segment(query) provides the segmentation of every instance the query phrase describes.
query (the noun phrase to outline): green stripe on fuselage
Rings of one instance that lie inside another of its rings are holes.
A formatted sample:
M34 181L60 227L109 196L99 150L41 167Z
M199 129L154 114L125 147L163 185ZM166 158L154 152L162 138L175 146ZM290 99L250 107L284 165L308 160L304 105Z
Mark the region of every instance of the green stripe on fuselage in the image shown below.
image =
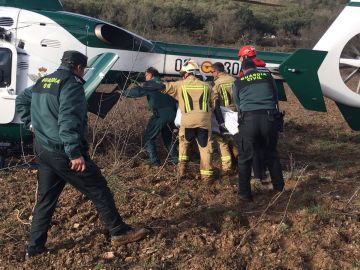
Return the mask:
M146 48L145 51L149 51L150 50L156 52L154 47L151 42L138 36L119 27L98 19L91 17L79 14L68 12L62 11L54 12L53 11L41 11L36 11L40 14L49 18L54 21L66 30L78 40L83 44L89 47L110 49L114 49L125 50L118 44L114 44L108 43L98 38L95 33L95 29L97 25L106 25L111 33L112 37L119 35L127 40L120 44L127 44L128 47L130 44L134 51L144 51L142 47Z
M160 50L169 55L179 55L192 57L213 58L232 60L238 60L238 49L230 48L225 48L213 47L201 45L192 45L184 44L168 43L157 41L152 41L157 49ZM256 52L258 57L268 63L280 64L291 54L289 53L269 52L260 51Z
M63 10L63 6L59 0L45 0L47 1L41 0L0 0L0 6L5 6L14 7L22 9L33 10L46 10L59 11Z
M347 4L347 6L360 7L360 2L351 2Z
M97 19L68 12L37 11L42 15L47 17L54 21L65 29L78 40L85 45L92 47L108 48L112 48L110 45L98 39L95 34L95 26L103 22Z
M61 11L55 12L42 10L37 12L53 20L66 30L78 40L85 45L91 47L114 49L122 49L118 47L107 43L99 39L95 34L95 29L97 25L102 24L110 25L110 24L101 20L94 18L74 13ZM150 45L153 44L153 48L151 52L157 53L161 53L169 55L180 55L188 57L217 58L231 60L238 60L238 49L234 48L223 48L198 45L179 44L173 43L168 43L157 41L151 41ZM273 52L258 51L258 57L267 63L280 64L291 54L287 53ZM111 26L117 28L121 31L125 31L124 30L114 25ZM134 47L134 52L138 49ZM149 42L145 40L142 42Z

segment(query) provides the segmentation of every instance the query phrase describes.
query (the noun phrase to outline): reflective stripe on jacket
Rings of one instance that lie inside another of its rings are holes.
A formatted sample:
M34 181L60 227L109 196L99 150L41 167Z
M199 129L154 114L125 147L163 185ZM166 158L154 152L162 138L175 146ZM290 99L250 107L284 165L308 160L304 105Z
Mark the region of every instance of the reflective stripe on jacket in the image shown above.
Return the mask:
M236 107L233 101L232 100L232 86L235 80L235 78L234 78L228 74L224 73L219 73L219 77L214 80L213 93L214 91L214 99L216 100L218 99L220 103L220 106L227 107L234 111L236 111Z
M198 127L207 129L211 129L211 118L212 110L214 102L211 86L207 83L200 80L193 75L189 75L187 78L176 82L172 82L164 83L166 87L163 92L170 95L176 99L179 103L179 107L182 113L181 126L185 128L194 128Z

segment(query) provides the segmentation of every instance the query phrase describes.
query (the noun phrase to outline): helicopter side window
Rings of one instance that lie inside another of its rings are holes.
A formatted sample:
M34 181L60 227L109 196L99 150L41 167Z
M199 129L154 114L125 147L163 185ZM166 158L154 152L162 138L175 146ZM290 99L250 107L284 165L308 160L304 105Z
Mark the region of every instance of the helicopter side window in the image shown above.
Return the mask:
M100 24L96 26L95 31L96 36L101 40L109 44L115 48L123 50L139 51L144 52L150 52L153 48L153 44L150 42L120 28L110 25L104 24Z
M12 61L12 53L10 49L6 48L0 48L0 87L5 87L10 85L11 83L11 79Z

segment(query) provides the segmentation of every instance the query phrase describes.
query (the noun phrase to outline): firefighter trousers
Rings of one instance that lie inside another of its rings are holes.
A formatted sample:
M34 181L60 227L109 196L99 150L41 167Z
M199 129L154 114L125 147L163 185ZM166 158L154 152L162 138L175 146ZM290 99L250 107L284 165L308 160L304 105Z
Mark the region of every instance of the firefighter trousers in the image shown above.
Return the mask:
M180 127L179 136L179 163L186 163L189 159L188 152L191 141L196 140L200 155L200 174L202 178L210 178L213 176L212 157L212 148L211 133L208 129L200 128L186 128ZM182 173L180 171L180 176Z
M222 135L217 133L214 137L219 146L219 150L221 157L222 170L225 172L230 171L232 166L232 159L233 159L237 160L238 154L238 149L235 142L233 138L233 136Z

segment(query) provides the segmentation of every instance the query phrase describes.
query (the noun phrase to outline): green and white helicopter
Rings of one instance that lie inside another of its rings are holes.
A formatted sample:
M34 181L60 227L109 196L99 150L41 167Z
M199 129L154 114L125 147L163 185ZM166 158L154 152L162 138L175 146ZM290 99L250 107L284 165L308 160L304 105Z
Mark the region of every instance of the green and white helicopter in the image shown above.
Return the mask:
M129 74L142 72L149 66L155 67L164 75L177 75L184 60L190 57L199 63L202 72L209 75L211 63L223 62L227 72L236 76L240 70L240 64L237 57L237 49L167 43L148 40L117 26L98 19L64 11L60 0L0 0L0 167L3 166L8 150L32 139L31 133L24 128L15 112L15 97L42 76L53 72L58 67L63 51L70 49L75 49L87 55L90 60L89 69L85 76L87 82L85 86L86 96L89 102L89 110L104 116L116 102L117 98L109 98L110 103L99 107L99 102L103 95L95 92L101 81L122 83ZM324 96L334 100L351 128L360 131L360 82L359 78L360 60L360 0L351 0L322 37L313 49L300 49L292 53L258 52L258 57L264 60L276 79L280 98L286 100L283 83L286 82L306 109L318 111L326 111Z

